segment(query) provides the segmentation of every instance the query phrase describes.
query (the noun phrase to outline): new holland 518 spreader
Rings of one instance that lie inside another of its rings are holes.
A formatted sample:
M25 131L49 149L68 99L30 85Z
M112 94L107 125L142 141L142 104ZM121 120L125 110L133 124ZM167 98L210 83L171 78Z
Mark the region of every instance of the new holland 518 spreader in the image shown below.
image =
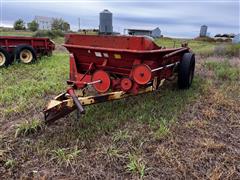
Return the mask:
M130 96L153 91L159 88L165 80L171 79L176 74L178 74L178 86L182 89L186 89L190 87L194 75L195 57L186 44L182 44L182 47L176 48L163 48L156 45L151 38L136 36L102 36L86 35L68 34L65 38L65 46L70 53L70 77L67 82L69 86L66 92L59 95L52 100L44 110L45 119L46 123L61 118L76 109L81 113L84 113L83 106L108 101L124 98Z

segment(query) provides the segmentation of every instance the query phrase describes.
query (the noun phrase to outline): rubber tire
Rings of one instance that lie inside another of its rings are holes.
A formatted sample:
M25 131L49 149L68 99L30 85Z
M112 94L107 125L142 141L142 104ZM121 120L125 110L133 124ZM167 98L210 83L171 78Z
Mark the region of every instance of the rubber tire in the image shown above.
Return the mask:
M9 53L4 49L0 47L0 52L4 55L6 59L4 64L0 66L0 68L9 66L11 63L11 57Z
M19 45L19 47L18 45L14 51L14 57L16 58L13 58L19 62L21 62L24 63L24 62L21 61L20 59L20 55L21 51L25 50L29 50L32 54L32 59L29 63L25 63L26 64L30 64L34 62L36 59L36 53L32 46L26 45Z
M195 55L192 53L185 53L183 56L181 61L180 62L178 69L178 85L179 89L189 89L192 83L193 77L194 77L195 63Z

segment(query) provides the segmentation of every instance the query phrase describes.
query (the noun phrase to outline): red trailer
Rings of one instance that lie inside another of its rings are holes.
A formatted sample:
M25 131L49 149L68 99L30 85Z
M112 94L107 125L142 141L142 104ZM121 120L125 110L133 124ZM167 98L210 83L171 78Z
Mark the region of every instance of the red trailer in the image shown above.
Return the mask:
M45 55L51 55L53 50L55 49L55 45L53 41L52 41L48 38L39 38L29 37L9 36L0 36L0 67L2 67L10 65L14 60L18 60L23 63L27 64L32 62L36 60L39 57Z
M84 112L83 106L101 102L113 100L156 90L162 85L165 80L171 79L178 73L178 86L182 89L186 89L190 87L194 75L195 57L186 44L182 44L182 47L176 48L163 48L156 45L151 38L136 36L100 36L86 35L68 34L65 38L65 46L70 53L70 77L67 82L69 86L68 90L64 93L54 98L48 105L44 111L46 123L55 120L71 112L77 108L81 114Z

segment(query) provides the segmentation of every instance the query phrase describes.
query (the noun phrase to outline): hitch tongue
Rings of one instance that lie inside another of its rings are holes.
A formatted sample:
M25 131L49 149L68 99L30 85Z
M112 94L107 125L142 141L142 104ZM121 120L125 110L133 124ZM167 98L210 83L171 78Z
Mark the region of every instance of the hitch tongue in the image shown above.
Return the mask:
M84 110L82 105L78 99L78 98L75 93L73 88L69 88L67 91L68 93L72 98L75 104L78 109L80 114L84 114L85 112L85 110Z

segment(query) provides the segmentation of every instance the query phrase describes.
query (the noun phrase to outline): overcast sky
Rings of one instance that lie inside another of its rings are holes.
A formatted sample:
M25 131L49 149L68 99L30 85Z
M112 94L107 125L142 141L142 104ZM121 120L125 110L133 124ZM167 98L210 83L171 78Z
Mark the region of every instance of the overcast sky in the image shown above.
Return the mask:
M123 28L135 28L152 29L159 27L164 35L176 37L194 37L199 34L200 26L204 24L208 25L208 31L213 35L220 33L239 33L240 25L240 0L161 0L95 0L26 0L0 0L1 10L1 22L0 26L11 26L16 19L21 18L26 22L33 20L36 15L62 18L70 23L72 29L77 31L78 25L78 18L80 18L81 28L98 28L99 22L99 12L106 8L113 13L113 24L114 30L123 33Z

